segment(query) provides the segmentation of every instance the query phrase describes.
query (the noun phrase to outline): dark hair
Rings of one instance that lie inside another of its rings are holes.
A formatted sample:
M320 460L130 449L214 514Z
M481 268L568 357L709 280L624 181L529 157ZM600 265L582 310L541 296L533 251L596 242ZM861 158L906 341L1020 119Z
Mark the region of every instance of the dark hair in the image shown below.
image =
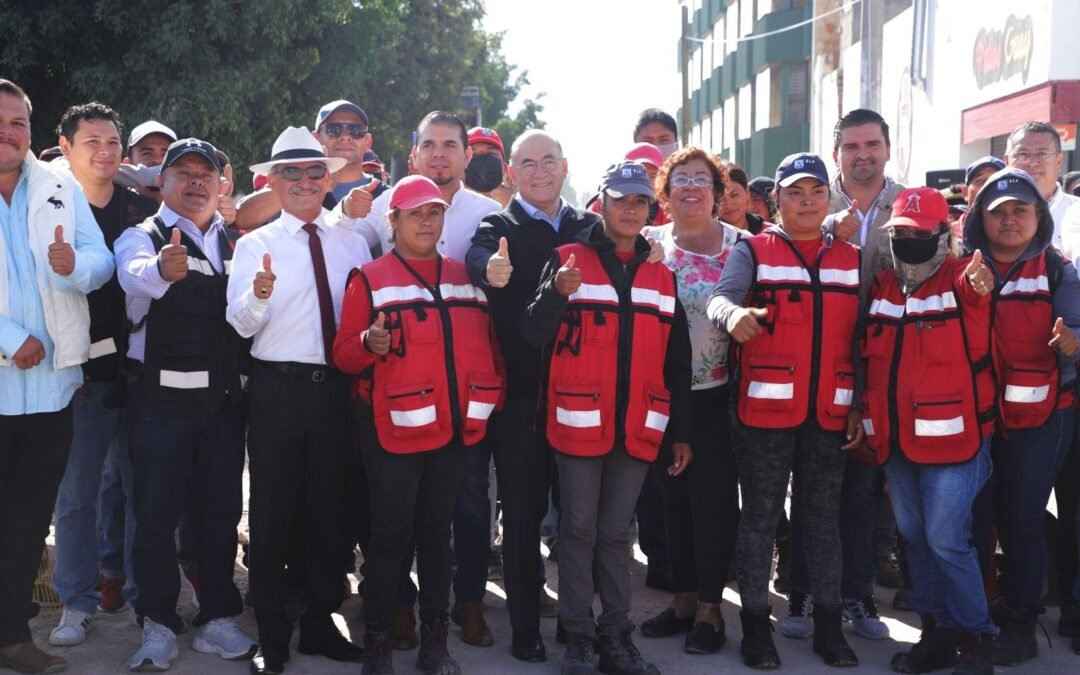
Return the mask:
M57 135L66 138L68 142L72 142L82 120L98 120L111 121L116 127L119 135L122 131L122 126L117 112L103 104L97 101L69 107L63 114L56 130Z
M1058 153L1062 153L1061 139L1056 129L1050 124L1045 122L1029 121L1019 126L1009 134L1007 144L1007 148L1011 149L1019 137L1029 133L1036 133L1047 134L1053 137L1055 146Z
M731 181L740 185L745 189L749 191L749 179L747 174L743 168L734 162L728 162L725 167L727 172L727 176Z
M432 124L440 124L459 127L463 149L468 149L468 130L464 122L456 115L450 112L444 111L432 111L425 116L418 125L417 130L417 143L419 143L419 138L425 128Z
M1075 188L1077 181L1080 181L1080 171L1071 171L1066 173L1063 179L1063 187L1066 192L1071 192L1071 188Z
M834 152L838 150L840 145L840 139L842 131L849 128L869 124L879 124L887 147L891 145L889 131L889 126L878 112L867 109L856 109L849 112L838 120L834 128L833 138L834 142Z
M9 80L0 78L0 94L5 94L22 99L25 104L27 109L28 117L32 114L32 105L30 100L26 93L20 86Z
M660 123L669 130L676 136L678 136L678 131L675 119L669 114L658 108L650 108L641 112L633 132L633 137L635 140L644 127L652 123Z
M727 176L727 171L718 158L702 148L694 146L690 146L682 149L669 156L657 175L654 186L660 206L670 215L668 207L668 199L671 187L671 174L676 167L684 165L695 158L704 161L712 175L714 203L713 208L713 216L717 215L719 211L719 204L725 193L725 184Z

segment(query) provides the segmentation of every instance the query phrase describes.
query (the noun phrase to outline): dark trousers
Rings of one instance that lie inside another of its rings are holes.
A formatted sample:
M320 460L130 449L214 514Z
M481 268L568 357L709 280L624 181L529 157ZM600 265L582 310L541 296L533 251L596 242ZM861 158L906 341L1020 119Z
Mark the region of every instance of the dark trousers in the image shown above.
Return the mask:
M180 633L185 625L175 610L180 588L174 533L187 504L195 508L191 524L196 543L195 555L200 563L200 610L194 625L242 613L242 600L233 579L237 545L236 529L242 513L242 477L244 461L244 417L228 405L213 413L186 413L152 402L137 384L129 396L128 430L133 469L133 499L136 523L133 547L133 571L140 584L134 608L137 614Z
M542 560L539 545L539 529L548 508L548 496L554 470L554 459L543 430L534 429L536 400L532 398L508 398L494 423L498 437L493 448L503 512L503 573L511 626L514 631L532 633L539 631L539 600L544 581Z
M635 507L638 544L646 557L649 570L668 575L670 568L667 545L663 501L658 479L651 472L647 472Z
M453 525L453 547L457 568L453 581L455 603L482 603L485 594L491 547L491 506L489 492L489 480L491 453L488 443L481 442L464 449L465 460L461 487L456 501Z
M1056 564L1058 588L1064 603L1080 604L1080 575L1078 575L1078 540L1080 540L1080 514L1077 509L1080 504L1080 430L1076 430L1071 447L1055 483L1054 491L1057 502L1056 547Z
M673 477L666 473L673 461L672 444L665 442L652 468L664 499L664 512L673 589L677 592L697 592L700 602L720 603L734 550L738 521L738 471L731 447L728 412L729 392L726 386L692 392L690 398L694 423L691 444L693 459L681 476Z
M250 584L261 643L288 644L295 618L300 615L301 633L313 632L315 641L334 628L330 616L342 603L343 495L350 448L350 378L335 373L320 381L282 373L256 360L250 380L250 426L248 440L250 463Z
M398 593L402 560L406 558L411 541L415 540L419 582L420 621L426 626L447 618L451 577L450 527L464 472L467 449L456 441L434 451L403 454L389 453L380 444L370 417L361 424L361 448L371 494L372 531L365 567L364 621L370 630L382 631L390 628Z
M28 621L38 614L38 606L32 602L33 588L60 482L65 470L72 439L73 419L71 405L58 412L11 416L0 416L0 648L32 640Z

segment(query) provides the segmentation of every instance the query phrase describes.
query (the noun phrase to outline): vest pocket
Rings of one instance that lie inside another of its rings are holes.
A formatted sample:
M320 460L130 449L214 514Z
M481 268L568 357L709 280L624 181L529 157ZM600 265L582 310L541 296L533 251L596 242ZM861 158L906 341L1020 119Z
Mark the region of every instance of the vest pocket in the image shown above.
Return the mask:
M465 429L469 431L483 431L486 427L489 418L498 403L502 390L502 380L496 376L488 375L474 375L470 374L468 378L468 398L465 419Z
M888 413L879 391L866 390L863 394L864 407L862 424L867 444L871 449L877 450L885 440L883 432L884 428L884 420Z
M827 414L833 417L846 418L850 411L853 398L854 384L854 368L852 362L845 360L837 360L834 366L832 386L826 389L826 396L831 388L832 393L830 398L826 401L825 410Z
M1002 413L1011 428L1034 426L1041 423L1056 406L1058 393L1056 373L1044 364L1016 362L1008 364L1003 374L1004 388L1002 399Z
M933 446L952 445L963 437L966 431L964 397L959 392L950 395L924 396L913 396L913 419L915 440L920 444Z
M788 412L794 410L794 400L795 366L791 358L785 355L770 355L749 358L746 369L742 376L748 379L746 392L748 408L752 410Z
M560 435L571 441L584 441L599 440L602 435L602 412L600 404L600 384L583 384L578 382L556 381L550 394L554 404L554 412L556 420L556 427Z
M641 435L642 439L657 446L661 445L670 416L671 409L670 392L664 387L646 385L645 413Z
M438 429L437 403L438 399L433 384L427 382L385 388L393 436L400 438L413 438L429 434Z

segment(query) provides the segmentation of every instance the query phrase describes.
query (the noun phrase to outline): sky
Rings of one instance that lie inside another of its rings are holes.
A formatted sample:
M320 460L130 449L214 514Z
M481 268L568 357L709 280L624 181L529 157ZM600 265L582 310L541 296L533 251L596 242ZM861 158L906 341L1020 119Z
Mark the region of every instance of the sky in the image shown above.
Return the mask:
M676 0L548 0L533 3L520 0L486 0L485 31L504 33L503 52L508 62L527 72L531 84L522 94L531 98L544 91L542 119L548 132L560 141L568 159L571 185L581 194L595 190L605 167L620 159L633 143L632 134L638 114L647 107L660 107L675 116L681 97L681 82L677 68L680 9Z

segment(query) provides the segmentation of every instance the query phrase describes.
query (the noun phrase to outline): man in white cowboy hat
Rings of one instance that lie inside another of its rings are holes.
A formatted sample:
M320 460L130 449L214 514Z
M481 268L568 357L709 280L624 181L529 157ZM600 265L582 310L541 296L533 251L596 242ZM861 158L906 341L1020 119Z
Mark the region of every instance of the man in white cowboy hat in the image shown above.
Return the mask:
M301 610L299 652L324 655L338 661L361 661L363 651L339 634L330 617L344 599L341 578L344 482L351 445L349 378L332 366L332 349L348 275L353 268L371 261L367 244L361 236L343 228L327 228L322 200L333 185L331 176L346 160L327 156L308 129L289 127L275 140L270 161L251 166L252 172L268 176L268 185L282 205L281 217L238 240L228 291L227 319L242 336L253 338L251 353L249 447L251 486L251 556L250 581L261 647L252 664L252 673L283 673L295 616ZM280 285L276 280L276 270L283 273Z
M129 663L132 670L166 670L177 656L176 635L185 629L185 621L175 612L180 585L173 532L190 495L196 532L201 586L200 610L193 623L200 628L193 649L231 659L251 658L258 645L238 627L235 619L244 609L233 575L237 543L236 528L241 517L245 419L242 380L246 371L246 344L225 320L225 293L233 251L218 209L221 169L214 146L190 137L170 144L157 179L164 201L156 215L124 231L114 245L119 282L125 293L126 316L132 326L127 352L128 392L128 435L133 468L133 502L137 525L133 545L133 573L141 582L134 610L143 622L143 643Z

